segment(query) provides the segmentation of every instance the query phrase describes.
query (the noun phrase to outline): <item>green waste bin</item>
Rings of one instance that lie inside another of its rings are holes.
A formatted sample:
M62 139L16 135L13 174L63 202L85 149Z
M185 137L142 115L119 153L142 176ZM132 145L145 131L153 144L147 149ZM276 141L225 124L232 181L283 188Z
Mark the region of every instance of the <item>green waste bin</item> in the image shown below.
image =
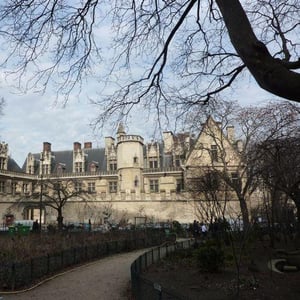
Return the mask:
M16 229L16 233L17 231L18 235L25 236L23 235L28 235L30 231L30 226L28 226L21 224L17 224Z
M9 235L12 236L15 234L16 230L17 229L13 226L9 226L11 227L8 227Z
M30 226L23 225L20 229L18 229L20 234L23 235L28 235L30 231Z

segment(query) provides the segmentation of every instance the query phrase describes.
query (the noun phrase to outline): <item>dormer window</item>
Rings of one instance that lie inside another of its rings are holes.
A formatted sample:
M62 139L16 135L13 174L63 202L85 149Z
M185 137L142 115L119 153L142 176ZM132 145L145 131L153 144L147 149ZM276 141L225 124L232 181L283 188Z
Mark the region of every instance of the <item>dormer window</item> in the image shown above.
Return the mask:
M65 164L59 164L57 167L57 173L60 175L62 175L65 170L66 166Z
M158 168L158 161L156 157L151 157L153 158L149 158L149 168L154 169L154 168Z
M50 174L50 169L48 164L43 164L42 167L42 174Z
M98 168L98 163L96 162L92 162L90 165L90 172L96 172Z
M117 169L117 161L113 160L112 159L109 163L109 171L116 171Z
M0 157L0 169L3 170L4 170L5 166L5 159L6 158Z
M80 173L83 172L83 166L82 168L83 164L82 162L76 162L75 165L75 171L76 173Z

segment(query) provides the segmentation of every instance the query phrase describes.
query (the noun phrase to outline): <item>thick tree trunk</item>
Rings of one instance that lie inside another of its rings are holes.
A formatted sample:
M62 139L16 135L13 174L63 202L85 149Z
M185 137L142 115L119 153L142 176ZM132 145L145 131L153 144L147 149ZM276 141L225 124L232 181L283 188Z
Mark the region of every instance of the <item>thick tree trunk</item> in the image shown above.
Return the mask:
M244 197L240 196L239 199L240 206L242 215L243 223L244 230L247 231L250 225L249 217L249 213L246 201Z
M292 71L288 68L288 64L281 60L273 58L270 54L266 46L256 38L246 14L239 0L215 0L221 12L232 43L238 54L253 76L262 89L266 90L275 95L298 102L300 102L300 74Z
M58 210L58 215L57 219L58 225L58 230L61 231L63 227L63 220L62 211L60 210Z

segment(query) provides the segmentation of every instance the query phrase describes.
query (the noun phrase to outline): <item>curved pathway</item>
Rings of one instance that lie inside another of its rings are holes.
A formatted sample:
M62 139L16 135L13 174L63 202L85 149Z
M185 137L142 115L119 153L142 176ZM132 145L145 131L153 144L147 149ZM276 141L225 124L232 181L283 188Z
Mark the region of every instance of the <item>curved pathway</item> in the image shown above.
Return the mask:
M144 249L126 253L110 256L79 267L58 275L38 286L23 292L4 294L0 292L0 299L7 300L21 299L26 300L32 299L41 300L55 299L56 300L81 300L85 299L94 300L123 300L128 299L126 294L130 279L130 267L133 261L139 256L149 249Z

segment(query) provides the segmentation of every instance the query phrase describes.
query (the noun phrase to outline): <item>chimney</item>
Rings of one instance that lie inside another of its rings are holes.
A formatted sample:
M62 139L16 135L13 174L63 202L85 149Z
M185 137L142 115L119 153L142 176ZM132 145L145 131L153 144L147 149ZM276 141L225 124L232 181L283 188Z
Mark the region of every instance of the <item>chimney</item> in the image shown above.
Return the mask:
M92 142L85 142L84 145L84 149L92 149Z
M74 142L73 147L73 149L74 151L81 150L81 143L77 142Z
M230 142L233 143L235 138L234 127L235 126L227 126L226 130L227 132L227 137Z
M43 145L43 152L51 152L51 143L47 142L44 142Z
M164 151L164 153L171 153L174 148L174 136L172 132L170 131L165 131L167 132L163 132Z

